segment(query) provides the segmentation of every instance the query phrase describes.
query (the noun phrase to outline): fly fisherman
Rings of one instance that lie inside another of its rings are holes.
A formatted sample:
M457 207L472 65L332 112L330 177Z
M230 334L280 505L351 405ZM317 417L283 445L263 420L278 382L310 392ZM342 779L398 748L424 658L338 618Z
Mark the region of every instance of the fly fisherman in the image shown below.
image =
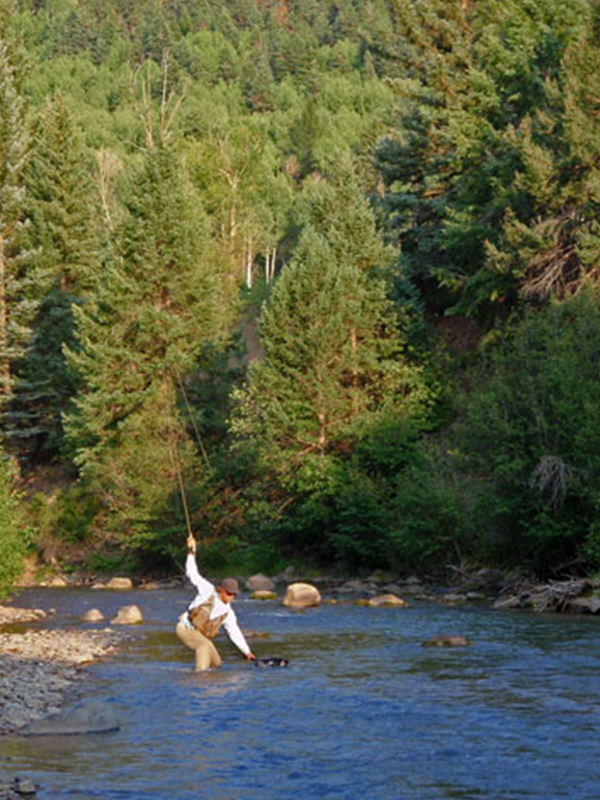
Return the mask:
M196 539L190 534L187 540L188 553L186 563L186 575L197 590L197 595L188 608L180 617L176 629L176 633L180 641L195 652L195 671L221 667L221 657L212 641L223 624L230 639L250 662L256 660L256 656L252 653L238 624L236 616L231 604L239 590L237 581L232 578L226 578L216 588L199 573L196 562Z

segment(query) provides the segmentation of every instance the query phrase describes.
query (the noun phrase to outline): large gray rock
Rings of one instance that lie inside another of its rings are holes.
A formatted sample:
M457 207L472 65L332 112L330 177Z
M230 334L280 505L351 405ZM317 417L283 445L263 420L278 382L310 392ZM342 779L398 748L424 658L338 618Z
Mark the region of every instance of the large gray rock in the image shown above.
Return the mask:
M112 707L105 702L94 700L86 700L71 708L30 723L27 732L31 735L79 735L115 731L119 729L120 725L115 712Z
M246 589L251 592L264 591L273 592L276 588L275 582L270 578L260 573L248 578L245 584Z
M111 624L124 625L133 625L142 623L143 619L143 616L141 611L137 605L122 606L115 617L111 620Z
M33 797L36 793L36 786L31 780L18 778L14 780L13 789L17 797Z
M290 584L287 588L283 601L283 605L287 607L305 607L318 606L321 601L321 597L319 591L313 586L309 584L302 582Z

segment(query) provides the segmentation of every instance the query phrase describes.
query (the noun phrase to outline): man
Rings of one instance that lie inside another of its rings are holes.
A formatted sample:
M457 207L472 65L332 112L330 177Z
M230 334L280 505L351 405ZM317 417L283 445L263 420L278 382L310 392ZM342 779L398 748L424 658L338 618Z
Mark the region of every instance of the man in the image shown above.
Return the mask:
M231 604L239 590L237 581L232 578L225 578L216 589L210 582L200 575L196 562L196 539L190 534L187 540L188 553L186 563L186 575L197 590L197 595L188 608L181 616L176 627L176 633L180 641L195 652L195 672L221 667L221 657L212 641L223 624L230 639L250 662L257 658L251 651L238 625L236 616Z

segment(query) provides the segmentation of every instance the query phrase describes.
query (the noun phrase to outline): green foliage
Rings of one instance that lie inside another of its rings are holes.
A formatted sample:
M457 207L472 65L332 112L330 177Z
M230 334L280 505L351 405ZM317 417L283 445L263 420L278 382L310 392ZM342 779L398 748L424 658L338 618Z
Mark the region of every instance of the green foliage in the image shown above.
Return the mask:
M235 433L254 447L265 470L274 476L294 506L288 520L281 520L282 536L293 526L297 549L349 558L361 547L365 561L382 560L384 547L376 542L385 537L386 523L381 519L382 537L373 534L377 493L365 474L356 478L347 462L369 430L393 418L396 427L408 429L424 418L429 394L419 370L409 364L403 354L395 316L385 296L385 286L375 273L388 256L377 236L372 215L352 180L334 185L321 187L315 194L310 223L305 229L295 259L282 273L261 315L260 334L265 357L251 363L247 388L237 392L237 412L232 420ZM347 486L356 488L345 499Z
M599 448L593 404L597 297L568 298L597 282L600 251L598 68L600 64L599 16L596 0L520 0L286 1L274 0L107 0L0 0L0 423L3 440L24 466L37 469L74 459L80 473L78 486L58 492L54 504L33 509L47 538L60 528L73 549L93 539L118 559L128 547L144 565L167 565L179 556L183 535L182 480L196 533L201 531L209 564L280 568L282 555L361 566L426 567L448 559L524 561L542 571L576 558L594 569L600 553L595 485ZM475 316L483 347L498 349L481 375L472 369L475 354L457 358L446 352L441 315ZM452 426L449 390L463 384L471 397L458 406L462 426ZM518 322L528 304L538 312Z
M15 488L15 477L9 462L4 456L0 455L0 598L5 598L12 589L16 579L22 571L24 558L30 538L30 534L26 527L20 498Z
M383 202L391 226L402 242L402 260L411 279L424 294L427 303L436 310L488 317L514 305L519 295L546 299L576 289L589 270L581 256L579 240L595 228L595 205L591 203L598 123L589 84L598 54L594 21L595 5L584 0L568 5L552 0L536 4L487 2L474 4L430 0L425 3L406 3L396 9L404 69L397 86L406 101L394 134L380 146L380 165L390 190Z
M284 269L263 312L259 330L266 358L251 363L248 389L238 395L240 409L235 426L238 433L259 440L267 446L268 458L285 459L287 470L295 470L309 454L329 454L349 449L362 426L392 407L407 418L416 412L425 395L417 370L403 361L394 313L386 299L383 283L368 273L386 259L385 250L377 240L366 204L357 202L358 192L343 186L336 190L325 188L313 208L313 223L305 230L294 262Z
M85 487L74 485L61 489L57 488L52 495L38 493L28 500L26 509L27 517L36 533L36 543L43 548L53 549L53 544L76 545L84 544L92 537L94 520L99 511L99 502L97 497L88 491Z
M77 309L79 349L69 351L69 361L87 388L76 400L74 412L68 417L67 427L83 476L102 495L107 511L102 526L134 547L142 545L151 523L175 490L179 474L190 466L191 450L176 408L177 384L193 368L203 342L223 340L228 313L225 289L207 243L202 210L190 188L182 181L175 156L165 151L150 153L129 204L130 217L121 229L118 243L119 259L109 267L94 299Z
M28 192L29 224L26 235L38 278L39 304L27 350L15 365L15 396L5 417L5 434L21 455L27 454L29 463L46 459L60 451L64 435L61 416L76 390L76 381L66 364L63 348L75 346L72 306L90 294L99 277L100 259L97 206L93 201L93 188L90 176L90 159L61 96L57 95L52 101L48 100L34 127L32 153L26 174Z
M598 523L597 486L600 470L597 399L600 383L598 361L600 350L600 315L597 290L590 290L568 301L554 304L545 311L531 312L504 345L490 359L490 364L466 405L457 440L464 470L482 485L474 513L486 521L484 546L491 556L515 563L527 563L540 572L579 563L597 569L597 527Z
M14 363L22 354L30 334L30 323L36 307L35 284L35 272L24 272L22 262L28 253L23 240L23 229L26 219L23 202L25 191L24 173L29 147L29 132L26 120L26 109L21 83L22 55L16 46L9 27L12 4L3 1L0 5L0 412L4 411L14 392Z

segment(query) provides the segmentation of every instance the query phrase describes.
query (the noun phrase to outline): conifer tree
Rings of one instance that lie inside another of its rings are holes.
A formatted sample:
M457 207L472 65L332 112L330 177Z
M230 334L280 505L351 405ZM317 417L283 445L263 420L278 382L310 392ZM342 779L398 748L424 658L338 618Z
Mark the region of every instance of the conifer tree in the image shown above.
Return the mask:
M375 231L372 216L356 185L349 184L336 187L319 187L311 221L305 229L294 261L284 268L260 319L260 336L265 358L251 362L247 388L237 393L238 411L232 423L237 434L254 441L267 464L289 478L318 458L350 453L361 432L386 413L408 417L417 410L425 395L419 372L408 364L404 356L395 314L385 295L385 284L372 272L389 258Z
M512 182L513 200L505 214L497 247L488 247L488 265L498 272L509 271L517 277L524 295L539 302L555 297L561 298L577 292L590 280L596 283L600 280L600 215L598 211L600 196L600 124L598 120L599 101L596 90L596 77L600 68L600 13L597 6L589 6L589 14L580 16L581 30L567 48L555 74L546 79L544 86L547 102L525 119L519 130L511 135L513 146L519 153L521 168Z
M100 262L97 203L89 169L90 160L62 97L60 93L47 101L37 120L33 133L34 150L26 174L30 223L27 233L28 246L34 252L39 284L48 287L40 302L27 352L16 366L15 397L7 414L7 432L20 454L30 458L53 455L60 448L63 436L61 416L75 390L74 376L66 365L63 348L74 346L72 305L83 301L100 278Z
M108 517L102 522L105 529L133 546L138 545L176 487L182 471L189 464L190 450L176 406L176 393L185 374L194 368L200 349L208 340L219 343L224 337L230 314L227 292L211 253L203 210L184 179L175 154L161 148L146 154L144 167L128 204L129 219L119 234L117 259L109 265L94 297L75 310L79 348L69 351L69 360L84 385L67 420L67 428L83 478L102 495Z
M29 326L35 305L32 276L25 268L23 261L25 253L22 237L25 220L24 210L25 188L23 177L29 146L25 104L21 91L22 76L17 68L19 58L10 38L8 27L12 4L4 2L0 5L0 413L13 395L14 385L14 362L22 353L29 335Z
M543 190L541 148L560 131L559 125L543 134L541 120L555 117L556 93L552 86L564 86L561 63L570 44L578 41L589 17L589 0L566 5L556 0L546 0L533 6L517 2L497 3L484 1L478 4L429 0L423 3L394 4L398 33L397 60L405 69L397 85L404 98L402 120L395 135L380 148L382 174L393 190L383 201L392 226L402 245L402 263L406 271L424 291L432 308L475 316L515 302L520 291L524 265L514 258L512 218L527 225L534 215L531 193L524 187L538 169L538 189ZM533 130L532 148L526 144Z

